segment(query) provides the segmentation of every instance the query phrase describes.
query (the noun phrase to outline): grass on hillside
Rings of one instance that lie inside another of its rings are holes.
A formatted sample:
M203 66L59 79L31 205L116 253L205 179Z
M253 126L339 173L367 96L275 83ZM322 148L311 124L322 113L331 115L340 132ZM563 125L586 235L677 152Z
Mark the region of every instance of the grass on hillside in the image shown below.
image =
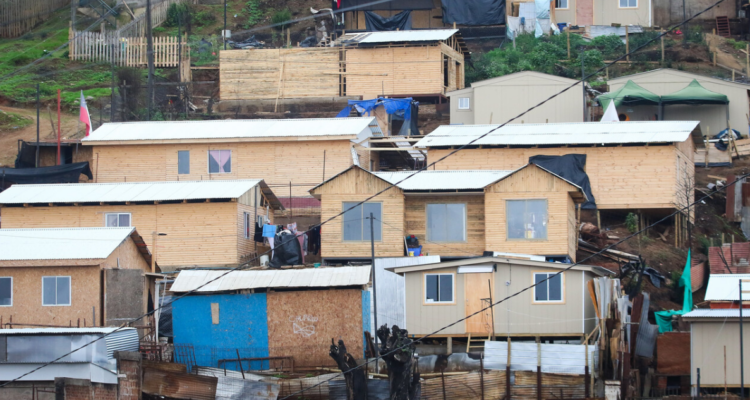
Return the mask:
M0 131L8 130L12 130L19 129L32 124L33 120L27 117L11 112L6 112L0 109Z

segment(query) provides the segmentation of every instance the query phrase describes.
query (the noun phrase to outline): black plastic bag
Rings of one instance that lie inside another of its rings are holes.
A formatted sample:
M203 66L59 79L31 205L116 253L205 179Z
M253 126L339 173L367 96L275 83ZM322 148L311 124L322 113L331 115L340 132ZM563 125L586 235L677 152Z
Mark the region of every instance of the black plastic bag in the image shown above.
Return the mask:
M296 265L302 264L302 260L301 249L299 241L294 234L282 231L275 236L274 243L275 248L273 258L269 265L271 268L279 268L283 266Z

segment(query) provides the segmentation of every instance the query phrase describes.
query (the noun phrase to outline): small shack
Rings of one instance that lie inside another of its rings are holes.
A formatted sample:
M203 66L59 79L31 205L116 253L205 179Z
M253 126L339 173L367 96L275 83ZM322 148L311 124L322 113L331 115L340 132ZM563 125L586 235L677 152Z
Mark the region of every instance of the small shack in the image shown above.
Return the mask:
M145 241L151 248L158 237L158 263L166 270L189 266L233 266L251 259L257 254L266 251L267 247L255 240L256 222L273 223L274 211L284 208L263 180L220 180L215 181L191 181L76 184L15 185L0 194L0 214L4 228L93 227L135 227L145 234Z
M148 311L147 304L153 304L154 277L150 276L152 257L142 237L133 227L99 228L22 229L0 229L0 321L11 327L26 327L30 325L59 326L120 326L126 319L139 317Z
M326 220L345 211L343 217L331 220L321 234L321 256L328 261L341 262L370 259L371 252L369 214L374 214L375 251L378 256L395 257L406 255L406 237L415 237L419 243L415 254L440 255L442 259L480 256L486 251L520 252L575 260L577 247L576 204L586 200L586 196L580 187L536 165L531 164L514 171L485 170L423 171L406 180L414 172L370 172L358 167L351 167L311 190L311 194L321 200L322 219ZM372 201L356 205L390 186L395 185Z
M277 368L284 363L285 368L330 366L335 364L328 354L332 338L344 340L349 353L358 358L364 357L364 331L370 331L370 266L352 267L229 271L186 270L180 272L171 288L172 293L179 294L196 291L172 303L175 346L190 345L195 349L195 361L198 366L214 367L238 370L240 357L244 369L268 369L270 364Z

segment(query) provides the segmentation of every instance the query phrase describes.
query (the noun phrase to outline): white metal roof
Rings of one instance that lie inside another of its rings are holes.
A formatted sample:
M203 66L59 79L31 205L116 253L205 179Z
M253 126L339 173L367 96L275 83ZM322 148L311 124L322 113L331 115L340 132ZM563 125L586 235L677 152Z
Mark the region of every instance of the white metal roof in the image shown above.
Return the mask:
M285 287L289 288L354 286L365 285L370 281L370 266L359 266L355 267L343 267L273 270L232 271L227 274L227 270L185 270L180 272L170 290L174 292L186 292L194 290L201 292L215 292L265 288L274 288ZM203 284L207 285L197 289Z
M45 229L0 229L0 261L45 260L86 259L105 259L135 230L134 226L121 228L67 228Z
M168 140L229 139L275 138L298 137L333 136L357 136L370 131L369 127L374 117L353 117L345 118L272 119L181 121L136 122L107 123L91 133L89 137L83 139L82 143L96 144L96 142L154 140L162 141Z
M608 144L631 143L662 143L681 142L687 140L698 125L698 121L636 121L632 122L611 122L560 123L538 124L509 124L476 141L471 145L552 145L575 144ZM468 143L501 125L443 125L416 143L415 147L422 148L442 146L460 146Z
M28 335L51 334L65 335L70 334L87 334L98 333L107 334L119 329L116 327L91 327L77 328L71 327L69 328L39 328L17 329L3 329L0 331L0 335ZM134 330L137 328L126 327L119 330L122 331Z
M392 31L373 32L363 33L347 34L340 40L344 42L353 41L359 43L379 43L402 42L433 41L446 40L458 32L458 29L435 29L431 30L414 30Z
M739 309L697 309L683 315L683 318L739 318ZM743 309L743 318L750 318L750 309ZM747 321L750 322L750 319Z
M137 182L129 183L46 184L14 185L0 194L0 204L77 203L100 202L129 202L152 201L166 201L200 199L229 199L238 198L259 184L263 180L213 180L206 181Z
M745 279L750 280L750 274L711 274L708 283L704 300L707 301L739 301L739 279ZM743 283L743 290L750 291L750 283ZM750 301L750 293L743 293L743 299L749 301Z
M396 185L403 190L409 191L432 190L462 190L473 189L477 190L482 189L490 184L499 180L515 171L497 170L427 170L418 173L405 181ZM401 171L397 172L373 172L374 175L394 185L401 180L415 173L417 171Z

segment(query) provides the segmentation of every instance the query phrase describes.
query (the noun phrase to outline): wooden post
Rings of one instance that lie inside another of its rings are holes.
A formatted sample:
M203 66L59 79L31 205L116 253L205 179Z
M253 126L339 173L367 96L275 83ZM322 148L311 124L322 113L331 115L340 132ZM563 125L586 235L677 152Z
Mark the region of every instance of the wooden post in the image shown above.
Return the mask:
M599 209L597 209L597 226L601 231L601 220L600 213Z
M287 47L290 48L291 48L290 30L289 28L286 29L287 37Z
M452 337L448 337L447 340L447 355L451 355L452 353L452 347L453 349L452 341Z
M739 160L741 157L737 148L730 121L728 119L727 124L728 128L728 136L730 140L730 145L734 150ZM730 150L730 155L731 153L731 148Z
M540 337L537 337L537 391L536 395L537 400L542 400L542 383L541 360L541 346Z
M567 50L568 60L572 59L571 58L570 43L570 27L566 27L567 41Z
M625 27L625 40L626 50L626 54L628 54L626 57L626 61L630 62L629 53L629 29L627 25Z
M446 368L442 368L441 371L441 383L443 396L443 400L447 400L446 393L444 377L444 369Z
M608 67L605 67L606 80L609 80L609 72Z
M507 353L506 376L506 399L509 400L511 399L511 339L509 336L507 339Z
M710 130L710 126L707 126L707 132L705 138L705 145L706 149L705 160L705 168L708 168L709 160L709 144Z
M736 79L735 78L735 71L736 70L732 69L732 81L733 83Z
M483 363L484 351L480 353L480 384L481 396L481 400L485 400L484 391L484 370Z
M750 44L746 44L746 68L745 72L746 74L750 74Z
M664 29L661 30L662 35L660 39L661 41L661 60L662 66L664 65L665 61L665 51L664 38L663 33L664 35Z
M589 372L588 341L586 341L585 344L585 375L584 379L585 393L585 398L590 398L589 385L590 374Z
M716 52L713 52L713 65L715 68L717 64L716 57Z

